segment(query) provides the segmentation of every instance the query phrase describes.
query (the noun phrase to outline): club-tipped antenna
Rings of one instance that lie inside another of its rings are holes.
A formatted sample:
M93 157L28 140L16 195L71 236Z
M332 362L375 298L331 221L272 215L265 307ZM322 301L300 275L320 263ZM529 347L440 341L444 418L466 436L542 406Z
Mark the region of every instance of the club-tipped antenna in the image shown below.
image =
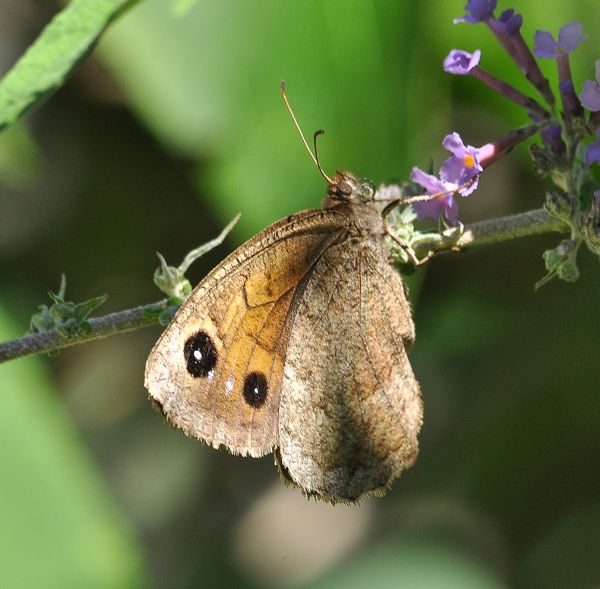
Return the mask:
M326 174L322 167L318 158L318 154L316 146L316 137L324 133L324 131L319 129L314 135L315 154L314 155L308 144L290 104L285 87L285 80L282 80L280 86L283 99L287 109L306 149L323 177L330 185L334 183L332 179Z

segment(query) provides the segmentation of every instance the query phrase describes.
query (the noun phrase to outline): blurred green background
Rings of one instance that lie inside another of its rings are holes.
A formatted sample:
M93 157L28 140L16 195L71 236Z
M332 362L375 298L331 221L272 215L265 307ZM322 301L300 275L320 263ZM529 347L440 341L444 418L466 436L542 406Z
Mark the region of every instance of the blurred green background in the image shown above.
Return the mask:
M543 275L542 251L557 244L558 236L547 235L434 260L411 278L418 340L410 358L422 386L426 413L419 460L383 498L364 501L360 506L329 506L311 501L281 483L271 458L244 459L206 448L169 427L151 407L142 384L145 358L161 329L152 328L69 349L54 357L31 357L0 365L0 586L8 588L266 587L339 588L398 588L598 587L600 583L600 365L598 347L600 268L586 251L581 256L581 277L575 285L553 282L536 293L532 285ZM30 316L67 273L67 296L77 301L108 292L104 313L160 299L152 282L157 250L177 264L188 250L213 237L238 210L243 218L227 243L198 262L189 273L194 283L239 243L279 217L319 204L325 186L300 144L279 96L279 80L286 78L291 101L306 132L326 128L320 147L324 169L346 168L379 182L406 179L412 166L442 161L442 136L456 129L469 144L480 145L527 121L523 113L471 79L450 77L440 66L450 48L483 49L482 66L530 93L530 88L484 26L452 25L452 18L463 13L461 1L267 0L222 2L145 0L118 20L65 86L0 137L0 336L4 340L27 331ZM539 207L549 185L533 176L524 146L486 172L477 193L459 203L464 223ZM571 58L576 88L592 77L594 60L600 57L598 1L527 0L512 5L525 16L523 35L530 41L537 27L555 32L568 21L581 20L590 37ZM49 0L1 0L0 73L7 71L60 7ZM554 63L541 64L555 87Z

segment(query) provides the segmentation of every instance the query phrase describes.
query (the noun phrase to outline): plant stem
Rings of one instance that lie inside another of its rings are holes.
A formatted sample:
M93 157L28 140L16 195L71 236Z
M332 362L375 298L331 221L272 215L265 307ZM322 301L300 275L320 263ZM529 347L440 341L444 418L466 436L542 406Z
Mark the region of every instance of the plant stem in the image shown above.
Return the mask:
M52 330L28 334L19 338L9 341L0 344L0 363L30 354L41 352L52 352L73 345L86 342L116 334L134 330L143 327L158 324L160 314L166 307L166 298L164 301L137 307L95 318L88 319L89 330L69 337L62 336L58 330Z
M511 240L527 236L552 232L570 232L569 226L552 216L543 209L537 209L522 213L478 222L460 228L455 226L440 233L424 233L411 244L417 255L424 255L430 252L435 252L464 250L472 248Z
M542 208L523 213L479 222L461 228L452 228L439 233L425 233L413 242L412 246L418 255L424 255L430 252L455 251L512 240L520 237L551 232L569 232L569 227L559 220L551 216ZM55 330L29 334L0 344L0 362L39 352L52 352L70 346L152 325L158 324L160 315L167 305L167 300L114 313L88 320L89 329L69 337L65 337Z

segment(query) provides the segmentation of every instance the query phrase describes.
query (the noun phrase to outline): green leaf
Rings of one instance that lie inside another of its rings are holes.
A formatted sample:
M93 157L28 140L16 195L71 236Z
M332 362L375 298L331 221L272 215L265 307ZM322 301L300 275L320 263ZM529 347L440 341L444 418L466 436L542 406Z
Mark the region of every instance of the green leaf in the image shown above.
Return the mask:
M182 17L186 15L192 7L198 0L175 0L173 6L173 14L178 17Z
M81 303L76 304L74 311L74 318L79 322L83 322L89 315L93 311L98 307L104 303L108 299L108 295L101 295L88 300Z
M571 239L564 239L554 250L546 250L543 255L546 268L548 272L543 278L536 282L535 287L536 291L556 276L560 279L569 282L575 282L579 277L579 271L577 265L577 252L581 243Z
M90 53L109 24L125 10L139 0L73 0L68 7L59 13L45 28L38 38L0 82L0 130L13 123L44 96L62 85L67 77L82 60Z
M87 320L88 315L107 300L108 295L101 295L79 303L65 301L66 279L64 273L61 277L60 293L47 292L53 302L53 306L39 305L40 311L32 316L30 322L32 332L39 332L57 329L62 337L67 338L80 334L90 333L91 328Z

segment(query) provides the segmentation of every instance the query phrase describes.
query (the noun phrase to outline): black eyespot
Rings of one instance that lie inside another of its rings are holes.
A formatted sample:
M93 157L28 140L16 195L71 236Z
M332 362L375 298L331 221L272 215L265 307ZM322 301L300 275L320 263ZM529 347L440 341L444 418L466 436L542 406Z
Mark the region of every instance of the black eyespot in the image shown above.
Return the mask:
M267 398L268 388L266 377L262 372L253 372L248 374L245 380L243 390L243 395L246 402L253 408L260 408L265 402Z
M195 378L206 377L214 368L217 362L218 355L213 341L207 333L199 330L196 334L188 338L184 346L184 356L188 373Z

